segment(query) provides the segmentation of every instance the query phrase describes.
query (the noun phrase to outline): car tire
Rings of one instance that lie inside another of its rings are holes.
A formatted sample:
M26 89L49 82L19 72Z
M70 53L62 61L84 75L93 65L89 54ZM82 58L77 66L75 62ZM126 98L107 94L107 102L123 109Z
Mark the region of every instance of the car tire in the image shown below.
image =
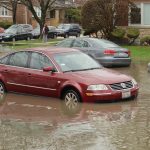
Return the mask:
M16 41L15 37L13 37L12 40L14 43Z
M64 37L65 38L69 38L69 34L65 34Z
M74 90L67 90L63 96L64 103L67 109L72 111L76 109L81 101L81 99L79 93Z
M76 37L80 37L80 33L77 33Z
M27 37L27 41L30 41L32 39L29 37Z
M58 36L54 34L53 37L53 39L56 39L57 37Z
M3 83L1 81L0 83L0 101L1 103L4 99L6 95L6 89Z

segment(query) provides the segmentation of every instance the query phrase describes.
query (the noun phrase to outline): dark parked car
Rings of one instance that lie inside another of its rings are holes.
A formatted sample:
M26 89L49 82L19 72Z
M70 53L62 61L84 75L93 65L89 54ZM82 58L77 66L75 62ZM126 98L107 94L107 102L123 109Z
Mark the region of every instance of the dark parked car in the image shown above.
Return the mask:
M10 27L11 28L17 28L19 26L24 27L22 28L26 31L24 32L31 32L33 29L32 25L28 24L15 24Z
M49 30L48 34L48 38L53 38L53 39L57 37L57 34L56 27L52 26L48 26ZM35 39L40 37L40 27L39 26L35 28L32 32L33 39L34 37Z
M61 36L65 38L69 37L70 36L74 36L79 37L81 32L81 28L80 28L79 24L60 24L57 28L57 36Z
M29 32L25 31L25 30L22 26L18 25L14 25L10 27L11 28L6 29L4 33L0 34L0 41L9 41L24 40L30 40L32 38L32 34Z
M57 44L57 47L73 47L78 49L87 54L96 60L104 66L106 67L117 66L129 66L131 63L130 52L128 49L120 47L120 46L110 41L102 39L93 38L89 38L85 37L82 38L78 37L80 38L72 38L66 39Z
M138 85L136 81L132 78L126 75L103 68L102 66L93 59L87 55L79 51L74 49L56 48L48 48L36 48L27 50L23 50L18 52L14 52L0 58L0 89L1 95L6 91L11 91L41 95L49 96L54 97L61 98L66 101L64 103L74 105L80 102L94 102L105 101L118 100L132 98L136 97L138 93Z

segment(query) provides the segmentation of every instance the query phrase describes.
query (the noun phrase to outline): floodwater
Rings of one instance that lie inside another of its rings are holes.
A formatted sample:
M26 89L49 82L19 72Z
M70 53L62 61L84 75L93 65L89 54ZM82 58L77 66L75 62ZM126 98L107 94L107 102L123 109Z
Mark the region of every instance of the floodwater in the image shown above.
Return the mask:
M0 102L0 150L150 150L150 79L150 73L147 72L147 62L135 62L130 67L120 68L113 68L113 69L132 76L138 81L140 88L139 94L136 100L127 101L111 103L85 104L79 104L77 108L73 111L69 110L63 105L63 101L53 98L9 93L2 98Z

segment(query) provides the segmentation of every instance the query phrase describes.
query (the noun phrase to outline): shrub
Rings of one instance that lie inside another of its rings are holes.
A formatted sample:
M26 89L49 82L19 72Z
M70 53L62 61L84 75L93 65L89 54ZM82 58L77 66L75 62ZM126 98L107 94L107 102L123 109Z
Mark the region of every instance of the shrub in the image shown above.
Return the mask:
M139 29L135 28L128 28L126 32L126 34L129 40L129 43L130 45L134 43L137 38L138 38L140 33Z
M140 39L140 44L143 45L150 45L150 36L146 36Z
M0 22L0 27L1 27L5 29L6 29L12 25L12 22L4 21L2 22Z
M123 38L125 34L125 30L121 28L118 28L114 29L112 33L111 33L113 37L121 39Z
M139 35L140 34L139 29L135 28L128 28L126 32L127 33L127 37L130 38L136 39Z

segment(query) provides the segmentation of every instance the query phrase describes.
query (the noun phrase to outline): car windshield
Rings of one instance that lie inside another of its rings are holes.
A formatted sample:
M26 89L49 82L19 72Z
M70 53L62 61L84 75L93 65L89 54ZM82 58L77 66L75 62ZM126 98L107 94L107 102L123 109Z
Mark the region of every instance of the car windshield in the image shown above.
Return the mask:
M68 24L62 24L57 27L59 29L69 29L70 27L70 25Z
M112 48L115 47L120 47L120 46L110 41L102 39L98 39L94 38L92 41L92 43L96 46L105 48L112 47Z
M76 71L82 71L86 70L99 69L103 67L89 56L81 52L65 52L67 53L56 54L55 53L54 58L57 63L61 68L63 72Z
M15 28L9 28L5 30L5 33L12 34L16 34L17 33L17 29Z

